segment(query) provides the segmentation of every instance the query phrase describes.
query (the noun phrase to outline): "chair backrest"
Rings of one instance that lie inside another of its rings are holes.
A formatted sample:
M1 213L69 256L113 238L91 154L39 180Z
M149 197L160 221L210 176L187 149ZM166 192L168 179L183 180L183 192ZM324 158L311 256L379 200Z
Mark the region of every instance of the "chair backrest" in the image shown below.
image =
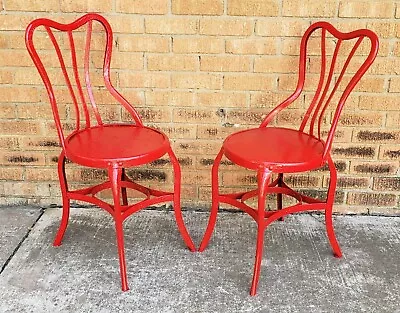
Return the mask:
M272 121L276 114L296 100L304 90L306 77L317 81L315 92L309 95L310 103L298 129L317 137L321 140L325 140L325 156L329 153L342 109L350 93L373 62L377 54L379 43L377 35L370 30L362 29L346 33L341 32L327 22L318 22L311 25L303 35L300 46L299 73L297 86L294 93L290 96L267 115L259 127L264 127ZM333 106L333 116L329 123L330 127L326 133L322 131L324 120L330 120L326 114L330 105Z
M136 125L141 126L143 125L137 112L128 102L113 86L110 79L110 67L113 39L113 34L110 25L105 18L97 14L87 14L69 24L63 24L47 19L37 19L31 22L26 29L25 40L28 51L44 83L49 97L57 130L63 148L64 146L65 133L60 119L59 108L60 102L73 104L75 115L75 126L72 127L74 132L84 128L90 127L95 123L99 125L104 123L95 100L94 92L98 87L98 82L93 82L92 74L96 69L97 60L102 58L101 74L105 88L114 98L126 108ZM66 86L70 97L69 101L65 99L65 93L61 96L55 91Z

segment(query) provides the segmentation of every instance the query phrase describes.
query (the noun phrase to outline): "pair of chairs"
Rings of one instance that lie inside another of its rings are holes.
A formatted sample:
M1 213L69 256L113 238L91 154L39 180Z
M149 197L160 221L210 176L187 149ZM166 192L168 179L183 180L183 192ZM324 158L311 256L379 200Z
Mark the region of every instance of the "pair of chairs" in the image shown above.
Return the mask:
M113 37L111 27L105 18L97 14L87 14L69 24L61 24L48 19L36 19L29 24L26 31L26 45L43 81L48 94L62 151L58 160L58 172L62 194L63 208L61 223L54 241L55 246L60 245L68 223L71 200L80 200L97 205L111 214L115 222L122 290L128 290L124 246L123 223L130 215L153 204L172 201L178 228L186 245L192 252L197 250L185 226L180 208L181 174L180 165L172 150L167 136L158 130L144 126L138 112L114 87L110 78L110 68ZM330 152L341 112L350 93L374 60L378 50L378 37L371 31L364 29L342 34L327 22L316 22L307 29L301 41L298 79L295 91L266 116L259 127L234 133L227 137L212 166L212 207L208 225L198 250L203 251L208 244L215 225L219 204L223 203L237 207L247 213L255 220L258 228L254 271L250 294L255 296L258 282L266 227L274 221L292 213L310 210L324 210L327 233L335 257L343 256L332 226L332 207L334 202L337 174ZM94 96L96 82L92 81L91 70L95 61L91 60L91 50L98 50L103 47L101 69L105 87L111 95L128 113L135 123L104 123ZM134 182L126 173L126 169L151 162L168 154L175 174L173 192L151 189ZM223 156L241 167L257 171L257 186L254 190L228 194L220 194L218 178L219 166ZM284 182L284 175L314 170L327 165L330 173L329 187L325 201L296 192ZM88 188L72 190L68 186L65 169L66 159L83 166L104 169L109 173L107 181ZM49 74L56 66L52 62L50 70L44 66L49 49L54 49L61 73L59 77L65 82L75 113L75 125L67 135L68 128L61 122L59 109L61 102L68 102L56 95L55 90L61 83L52 81ZM302 107L302 102L310 104L300 119L300 126L296 129L273 126L281 111L299 99ZM128 203L127 189L133 189L144 195L144 199L133 204ZM266 200L269 193L276 194L277 210L266 210ZM95 195L104 190L111 190L113 203L107 203ZM283 194L294 198L298 202L283 208ZM309 86L305 87L306 77L318 85L314 93ZM245 201L256 197L258 205L254 208ZM35 48L34 34L38 34L40 49ZM77 42L82 43L83 49L77 49ZM50 46L44 43L44 38L50 40ZM103 41L99 40L99 33L104 35ZM328 109L331 103L335 104L332 109Z

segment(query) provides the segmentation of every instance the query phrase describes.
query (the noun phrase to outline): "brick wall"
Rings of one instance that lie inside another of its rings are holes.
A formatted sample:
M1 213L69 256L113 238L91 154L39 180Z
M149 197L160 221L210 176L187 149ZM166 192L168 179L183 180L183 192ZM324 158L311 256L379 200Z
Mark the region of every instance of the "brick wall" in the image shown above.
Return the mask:
M341 121L341 125L333 150L333 157L340 173L335 210L343 212L398 214L400 210L400 99L400 5L397 1L283 0L85 0L76 1L56 0L39 1L0 0L0 106L0 204L30 203L43 205L60 204L60 194L57 180L56 165L59 150L46 93L24 46L24 29L31 20L37 17L49 17L62 21L70 21L88 11L100 12L108 18L115 32L115 45L113 63L115 84L124 95L135 102L146 124L160 128L169 135L183 170L183 204L209 205L210 199L210 173L212 161L225 137L236 130L258 125L263 116L294 89L299 38L311 22L319 20L329 21L343 31L359 28L368 28L375 31L380 39L380 49L378 58L349 100ZM171 167L167 160L162 159L144 168L131 169L129 174L146 184L172 186ZM254 173L236 168L228 161L224 159L221 169L222 190L237 190L239 186L255 185ZM290 177L291 184L311 194L322 196L328 181L328 172L323 169L310 174ZM68 174L75 187L105 177L104 171L86 169L69 165ZM102 109L111 120L127 118L114 106L103 105ZM291 125L298 117L299 107L294 106L279 122ZM67 123L71 117L71 111L66 107L59 112ZM110 99L104 96L104 105Z

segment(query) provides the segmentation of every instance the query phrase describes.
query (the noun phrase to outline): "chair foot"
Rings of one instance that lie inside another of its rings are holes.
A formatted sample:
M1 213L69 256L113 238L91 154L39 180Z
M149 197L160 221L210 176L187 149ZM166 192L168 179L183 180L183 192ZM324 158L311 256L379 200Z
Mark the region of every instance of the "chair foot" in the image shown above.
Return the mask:
M60 246L66 230L68 224L70 209L70 205L69 200L64 200L63 207L62 217L60 225L53 242L53 246Z
M195 252L196 250L196 248L193 241L190 236L184 224L182 213L180 209L181 208L176 208L174 205L174 209L176 221L178 228L179 231L186 245L191 252Z
M120 270L121 281L122 291L126 291L129 290L127 277L126 266L125 256L124 245L123 226L121 221L115 221L116 233L117 245L119 258Z
M254 270L250 293L251 297L256 295L259 278L261 270L261 263L263 254L264 238L264 230L263 225L259 225L258 230L257 237L257 241L256 252Z
M334 231L333 224L332 213L333 212L329 211L325 213L325 222L326 226L327 234L333 253L336 258L341 258L342 256L342 252L341 250Z
M215 227L217 217L218 207L218 203L216 203L212 205L212 206L208 223L206 230L200 245L198 249L199 252L203 252L207 246L211 237L212 234Z

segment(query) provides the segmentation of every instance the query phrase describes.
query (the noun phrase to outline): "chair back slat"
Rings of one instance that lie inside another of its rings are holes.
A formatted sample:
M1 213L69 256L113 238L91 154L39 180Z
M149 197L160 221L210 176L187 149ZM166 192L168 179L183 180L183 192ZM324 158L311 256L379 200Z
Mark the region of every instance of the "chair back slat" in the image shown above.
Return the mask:
M41 76L47 91L51 105L60 141L63 148L65 139L64 132L76 132L83 128L88 128L95 124L103 125L105 119L96 103L113 104L106 98L99 98L98 95L111 96L126 109L137 126L143 126L141 119L134 107L115 89L111 82L110 75L110 68L113 39L111 27L105 18L95 13L89 13L69 24L63 24L47 19L36 19L28 25L25 36L26 46ZM53 52L49 51L47 46L35 46L34 33L39 36L47 33L52 44ZM67 121L60 122L59 105L68 105L72 103L74 115L70 115L66 108ZM95 73L101 80L93 80ZM69 119L73 120L73 126L69 123ZM121 119L120 113L116 113ZM101 58L102 64L98 63Z
M85 117L86 127L90 127L90 118L88 109L82 87L78 71L78 65L77 61L75 45L73 36L72 31L68 31L68 37L70 46L72 65L75 80L78 91L82 106L83 110L83 113Z
M296 90L265 117L260 126L265 127L283 110L299 99L311 99L301 119L299 130L307 133L325 142L324 156L326 157L330 150L338 122L344 105L348 97L364 74L371 65L376 57L379 45L378 38L374 32L366 29L361 29L347 33L342 33L327 22L318 22L311 25L303 35L300 45L300 53L298 79ZM310 80L318 74L318 82L314 91L304 88L306 79ZM318 50L313 45L318 42ZM305 94L304 98L300 98L301 94Z
M322 29L321 40L321 69L320 73L318 86L315 93L313 98L304 117L300 126L300 131L304 131L306 125L313 111L314 111L315 105L320 97L322 88L323 88L324 84L325 77L326 63L326 29Z
M87 24L86 40L85 45L85 59L84 64L85 80L89 99L98 125L103 125L103 122L100 115L96 104L94 95L93 93L91 80L90 75L90 49L92 37L93 21L89 20Z
M65 61L58 42L54 35L53 31L49 26L45 26L45 28L53 45L57 55L61 70L70 94L72 100L74 105L76 117L76 130L80 130L80 112L77 99L73 88L71 82L66 66Z
M330 95L325 103L325 104L319 115L318 122L318 138L321 139L321 127L324 115L324 114L334 95L337 90L348 67L350 63L352 58L360 45L364 37L360 37L355 44L352 49L346 60L333 88L331 91ZM341 39L338 43L338 47L340 41L341 43Z
M309 133L314 136L314 131L315 123L317 119L319 120L321 119L323 115L320 111L321 107L322 107L325 100L327 94L331 87L333 75L334 75L338 52L342 41L340 40L339 40L335 48L334 54L333 54L327 79L325 83L325 86L321 96L316 107L311 120ZM336 90L332 90L330 97L326 101L324 106L326 109L326 107L329 103L329 101L333 95L335 91ZM320 118L317 117L319 116Z

